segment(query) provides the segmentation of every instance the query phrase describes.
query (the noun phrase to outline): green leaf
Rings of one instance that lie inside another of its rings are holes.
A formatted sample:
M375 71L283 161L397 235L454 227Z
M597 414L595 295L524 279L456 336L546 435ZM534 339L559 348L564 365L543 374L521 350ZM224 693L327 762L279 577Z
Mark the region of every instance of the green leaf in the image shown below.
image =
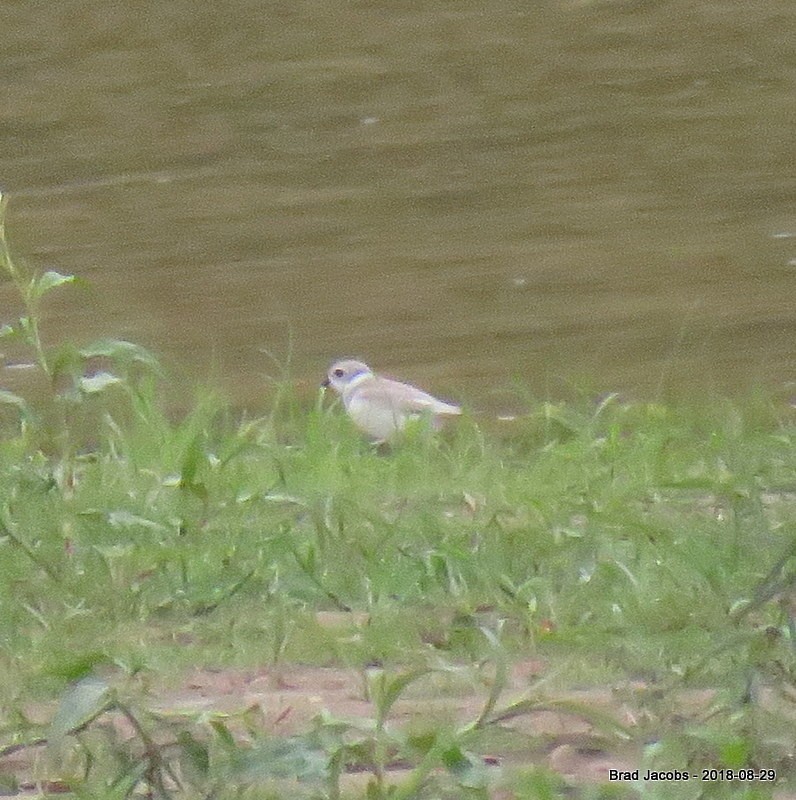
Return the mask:
M494 713L490 713L489 718L484 720L484 724L494 724L506 721L527 714L550 710L559 711L583 718L591 725L606 735L627 741L632 738L630 731L613 717L609 712L593 707L587 703L562 699L534 699L528 698L517 701Z
M203 743L199 741L188 731L179 731L177 738L181 753L180 761L184 772L190 775L194 781L200 781L206 778L209 771L210 761L208 747Z
M445 767L461 786L474 789L483 788L488 785L490 778L489 769L481 759L465 751L455 743L442 754L442 761Z
M4 390L0 390L0 404L9 405L13 405L20 409L23 414L28 414L28 408L26 403L23 398L11 392Z
M287 739L265 740L246 750L238 748L231 764L234 780L252 784L256 784L276 779L291 779L303 782L317 782L324 781L327 775L328 757L323 751L313 746L306 740L300 737L294 737Z
M204 448L204 437L201 432L191 439L186 448L180 467L180 485L184 487L193 487L198 484L197 477L201 467L207 460Z
M54 745L63 740L66 736L87 724L105 711L110 705L112 701L112 690L106 682L95 676L87 676L72 686L61 699L60 704L51 723L48 737L48 741Z
M105 391L108 387L120 384L122 382L120 378L108 372L103 371L88 377L80 377L78 384L80 391L86 394L96 394Z
M229 750L234 750L237 746L234 738L228 727L219 719L215 718L210 721L211 728L213 728L222 744Z
M724 764L733 769L740 769L747 766L750 762L750 757L753 747L750 741L743 737L739 736L735 736L730 738L720 749L720 763Z
M132 795L133 790L145 776L149 768L148 762L145 758L139 761L133 760L122 773L118 775L103 793L104 800L128 800Z
M158 360L144 347L125 340L109 339L101 339L86 346L79 351L84 358L108 358L115 364L128 365L132 363L138 363L148 367L159 374L161 368Z
M135 514L125 510L115 510L108 512L107 517L108 523L114 528L120 528L122 529L140 527L159 532L167 532L168 528L163 524Z
M29 299L38 299L51 290L67 283L71 283L75 281L75 275L64 275L55 271L47 271L36 278L32 279L28 289L28 293Z
M408 686L415 681L431 672L430 668L419 668L391 677L381 671L378 679L374 684L373 702L376 706L378 723L383 724L392 706Z
M84 360L75 346L68 341L47 349L47 360L52 375L57 376L66 375L75 376L75 383L78 377L83 372L84 364Z

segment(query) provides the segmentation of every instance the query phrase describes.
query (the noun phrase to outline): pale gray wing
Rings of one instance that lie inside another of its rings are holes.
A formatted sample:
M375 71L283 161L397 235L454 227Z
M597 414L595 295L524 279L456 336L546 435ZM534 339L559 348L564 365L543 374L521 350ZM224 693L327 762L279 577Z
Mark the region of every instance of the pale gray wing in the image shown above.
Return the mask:
M358 393L369 402L377 404L398 414L407 414L405 415L428 413L443 415L456 415L461 413L461 409L455 405L444 402L413 386L384 378L379 378L362 386Z

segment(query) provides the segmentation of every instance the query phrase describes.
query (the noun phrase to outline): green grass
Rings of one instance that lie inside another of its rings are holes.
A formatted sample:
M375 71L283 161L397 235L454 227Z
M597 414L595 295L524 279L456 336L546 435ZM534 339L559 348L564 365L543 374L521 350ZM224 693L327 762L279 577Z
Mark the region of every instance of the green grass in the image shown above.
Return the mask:
M762 396L670 406L619 401L556 405L530 400L526 415L509 424L467 418L438 439L417 436L383 454L363 441L331 402L293 396L289 379L274 386L261 418L242 420L211 395L199 395L188 413L175 421L160 406L163 378L152 356L122 341L48 351L40 345L37 315L42 277L13 265L3 237L3 257L28 311L13 331L53 387L44 398L5 397L0 468L0 783L13 788L25 779L64 781L75 797L442 797L489 797L496 784L479 756L495 748L542 753L544 739L512 732L504 723L550 704L591 722L606 750L634 741L644 769L756 766L777 770L781 786L794 781L792 735L796 698L796 411L783 402ZM366 723L320 717L302 733L280 740L237 717L180 714L164 719L151 697L196 667L285 669L310 663L360 670L374 712ZM389 725L394 702L434 678L455 692L481 693L482 707L467 723L444 721L417 729ZM511 797L636 797L635 789L624 785L575 787L529 760L528 766L507 769L497 782ZM703 785L646 787L644 797L772 797L770 783ZM561 699L575 688L614 687L637 724ZM545 661L544 677L520 697L504 692L511 663L531 656ZM354 763L371 773L369 788L346 789L341 777ZM4 767L2 755L37 750L48 739L48 757ZM405 777L390 791L386 764L397 757L410 765ZM687 691L716 690L708 707L689 708ZM121 716L131 721L133 738L121 737L104 719ZM335 625L319 621L321 611L334 612ZM368 624L356 624L350 611L366 613ZM72 280L50 278L46 292ZM28 709L50 708L42 721Z

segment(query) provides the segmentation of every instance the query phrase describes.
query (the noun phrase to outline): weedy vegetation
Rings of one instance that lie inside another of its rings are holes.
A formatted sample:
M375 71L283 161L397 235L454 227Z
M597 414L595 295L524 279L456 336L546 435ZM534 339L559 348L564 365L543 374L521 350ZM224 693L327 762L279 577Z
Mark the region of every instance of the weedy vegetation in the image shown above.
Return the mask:
M35 396L0 392L0 792L11 796L115 798L585 798L792 798L796 763L796 420L793 405L765 396L687 404L631 403L611 395L596 403L529 402L527 413L509 424L467 418L443 437L412 436L385 455L365 443L330 402L295 397L288 377L270 385L262 417L242 418L208 393L175 419L161 407L164 373L152 353L124 340L44 346L41 305L75 278L28 269L12 258L0 216L0 268L19 297L20 318L2 328L3 341L41 377ZM267 677L282 705L209 696L204 703L186 703L186 681L196 671ZM303 669L356 677L341 707L321 699L286 732L280 727ZM641 778L614 782L585 768L598 757ZM691 780L643 781L646 771L689 771Z

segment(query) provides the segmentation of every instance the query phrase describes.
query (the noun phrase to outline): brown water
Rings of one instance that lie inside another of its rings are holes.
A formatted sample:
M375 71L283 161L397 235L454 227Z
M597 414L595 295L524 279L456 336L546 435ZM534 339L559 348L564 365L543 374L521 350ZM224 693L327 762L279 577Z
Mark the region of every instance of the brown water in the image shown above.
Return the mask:
M80 274L91 286L64 289L48 309L49 338L127 337L151 347L188 379L215 373L241 404L256 406L273 365L262 351L291 358L297 380L314 383L332 358L349 354L473 405L500 405L501 391L519 378L539 397L557 397L580 385L650 397L683 392L737 392L758 384L780 387L796 380L796 58L796 5L793 0L512 2L384 0L197 3L20 0L5 5L0 70L0 183L11 196L9 227L16 251L36 265Z

